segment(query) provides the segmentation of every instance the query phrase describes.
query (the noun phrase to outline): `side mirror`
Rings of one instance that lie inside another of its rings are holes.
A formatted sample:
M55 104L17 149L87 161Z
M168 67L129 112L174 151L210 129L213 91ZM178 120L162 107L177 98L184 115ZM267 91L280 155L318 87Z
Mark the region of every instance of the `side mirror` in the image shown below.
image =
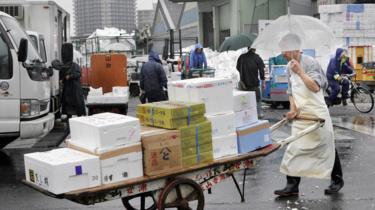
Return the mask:
M18 61L21 62L25 62L27 58L28 48L28 40L24 38L21 38L18 51Z

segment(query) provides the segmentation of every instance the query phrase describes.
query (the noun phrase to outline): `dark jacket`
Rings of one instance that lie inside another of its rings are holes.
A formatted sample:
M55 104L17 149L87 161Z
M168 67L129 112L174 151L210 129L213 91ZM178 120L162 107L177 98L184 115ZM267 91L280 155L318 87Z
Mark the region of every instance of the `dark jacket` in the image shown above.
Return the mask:
M84 96L81 86L80 81L81 74L79 65L73 62L69 62L64 64L60 70L60 79L63 83L62 100L62 113L69 115L77 115L79 116L86 115L85 107ZM65 78L69 75L69 79Z
M351 74L354 72L352 67L351 66L349 59L347 58L345 62L341 64L341 58L340 60L341 55L344 50L340 48L339 47L336 51L335 57L331 59L328 66L326 75L328 80L334 80L334 75L337 74Z
M259 87L258 71L261 80L265 80L264 68L265 66L262 59L261 59L259 55L254 52L250 51L245 54L243 54L238 58L236 67L240 74L240 78L243 83L245 83L246 87L250 88L253 87Z
M190 68L207 68L207 62L205 54L203 51L199 53L196 50L204 47L202 45L198 43L199 44L196 44L194 49L190 52L189 67Z
M140 80L140 88L145 91L146 97L149 103L150 102L166 100L166 96L164 90L163 92L163 87L167 89L167 79L163 68L161 64L160 65L161 62L157 53L153 51L149 51L149 61L143 65L141 69Z

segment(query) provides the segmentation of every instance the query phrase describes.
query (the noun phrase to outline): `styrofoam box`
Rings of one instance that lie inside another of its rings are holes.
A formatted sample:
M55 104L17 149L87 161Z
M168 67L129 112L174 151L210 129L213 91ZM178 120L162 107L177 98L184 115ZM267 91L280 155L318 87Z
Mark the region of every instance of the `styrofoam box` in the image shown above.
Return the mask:
M87 100L87 104L124 104L128 103L129 99L129 95L113 95L113 93L107 93L101 96L94 96L88 95Z
M94 153L100 154L106 150L122 146L141 142L140 141L140 123L138 118L118 114L110 113L102 113L94 115L82 117L72 118L69 121L70 125L71 137L71 142L78 146L88 150Z
M319 13L338 13L343 12L346 8L344 4L332 4L328 5L320 5L319 8Z
M226 135L233 133L236 131L235 126L235 116L234 112L229 112L227 113L212 115L205 115L205 116L209 122L210 121L212 125L212 136L214 137Z
M258 121L257 107L252 107L252 108L238 112L235 112L235 122L236 128L239 127L249 125Z
M137 143L137 144L120 147L113 150L106 151L102 154L92 154L98 156L100 160L101 174L101 184L108 184L123 181L130 179L141 177L143 176L143 163L142 148L141 143ZM91 154L91 152L79 147L73 143L68 139L67 144L69 148L84 152Z
M114 86L116 87L112 87L112 95L115 96L119 96L128 95L129 89L127 86Z
M99 186L101 183L99 158L96 156L88 154L67 148L60 148L62 149L57 149L46 152L39 152L27 154L24 155L26 180L29 182L55 194L60 194L72 191L77 190Z
M135 152L127 154L123 154L112 158L101 160L102 178L102 184L108 184L134 178L141 177L143 176L143 164L142 151L138 151L140 152Z
M232 89L233 91L233 83L231 79L223 78L198 78L192 79L169 82L168 87L169 101L195 102L201 102L205 103L206 113L209 114L225 113L228 112L233 111L233 100L229 100L233 97Z
M91 87L88 89L90 89L89 94L89 96L101 96L103 95L103 91L101 87L96 89Z
M242 91L234 90L233 93L233 99L234 111L236 112L252 108L252 107L256 107L256 95L255 91Z
M214 159L218 159L229 156L237 155L238 153L237 141L237 137L236 133L232 133L232 134L224 136L218 137L213 137L212 143L213 145L213 151Z

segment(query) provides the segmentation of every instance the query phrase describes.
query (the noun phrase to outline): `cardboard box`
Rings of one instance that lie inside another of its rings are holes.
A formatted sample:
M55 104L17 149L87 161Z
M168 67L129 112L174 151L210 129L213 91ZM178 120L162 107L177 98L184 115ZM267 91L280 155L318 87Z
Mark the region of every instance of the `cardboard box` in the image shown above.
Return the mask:
M109 184L135 178L141 177L143 176L142 147L140 142L136 144L118 148L114 150L108 151L101 154L97 154L75 145L69 141L66 142L69 148L83 152L93 155L98 156L100 160L101 174L101 184Z
M144 104L138 104L136 110L137 114L148 116L151 116L155 118L176 119L181 118L185 118L198 115L203 115L205 112L205 107L203 103L191 103L179 102L163 101L161 102L150 103Z
M250 125L237 128L237 131L238 153L241 154L253 151L266 146L270 144L272 144L272 140L270 138L270 131L269 129L270 125L268 121L262 120Z
M233 103L234 107L233 108L234 112L237 112L255 107L256 107L257 103L256 102L256 95L255 91L242 91L234 90L233 93Z
M249 109L237 112L235 112L235 125L236 127L240 127L244 126L249 125L258 121L257 107L254 107Z
M60 148L62 149L57 149L46 152L39 152L27 154L24 155L26 180L31 183L36 185L54 194L60 194L72 191L77 190L99 186L101 184L100 163L98 157L78 151L67 148Z
M73 118L69 120L70 124L71 142L78 146L97 154L101 154L103 150L113 149L117 147L138 143L140 142L140 124L138 119L133 117L118 114L110 113L103 113L90 116Z
M182 168L181 155L181 148L180 133L178 130L174 130L156 129L148 128L147 130L142 132L142 145L143 149L144 169L144 174L151 176L169 172L174 170L178 170Z
M195 115L190 117L171 119L172 118L158 117L154 117L146 115L138 114L137 115L142 125L143 124L144 125L153 126L161 128L172 129L176 129L193 124L201 123L201 122L205 121L205 119L203 115Z
M233 87L232 80L224 78L197 78L195 79L190 79L178 81L169 82L168 85L169 100L172 101L193 102L204 103L206 108L206 114L212 114L223 113L233 111L233 100L227 100L233 97L232 93Z
M218 137L214 137L212 141L213 147L213 155L214 159L219 159L224 157L233 156L238 154L237 141L237 137L236 133L232 133L232 134L224 136Z
M235 132L235 116L234 112L228 112L228 113L213 115L206 115L207 120L211 122L212 126L212 136L214 137L226 135Z
M183 157L182 160L183 167L186 168L194 166L201 164L209 163L213 161L213 150L205 152L204 153L200 153L200 155L195 155Z
M206 121L201 123L189 126L186 126L179 129L181 136L181 147L182 149L191 148L195 148L198 146L196 145L211 144L212 142L212 129L210 121Z

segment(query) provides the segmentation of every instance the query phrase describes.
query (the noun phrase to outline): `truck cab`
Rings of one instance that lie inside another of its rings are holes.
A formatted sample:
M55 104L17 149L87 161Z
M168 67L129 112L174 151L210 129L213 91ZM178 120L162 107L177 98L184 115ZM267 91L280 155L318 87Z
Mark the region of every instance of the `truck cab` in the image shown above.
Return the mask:
M54 122L54 115L50 113L50 93L51 89L50 85L51 73L46 67L26 32L22 28L15 18L8 15L0 11L0 148L2 148L12 141L18 138L24 139L35 138L45 135L53 128Z

